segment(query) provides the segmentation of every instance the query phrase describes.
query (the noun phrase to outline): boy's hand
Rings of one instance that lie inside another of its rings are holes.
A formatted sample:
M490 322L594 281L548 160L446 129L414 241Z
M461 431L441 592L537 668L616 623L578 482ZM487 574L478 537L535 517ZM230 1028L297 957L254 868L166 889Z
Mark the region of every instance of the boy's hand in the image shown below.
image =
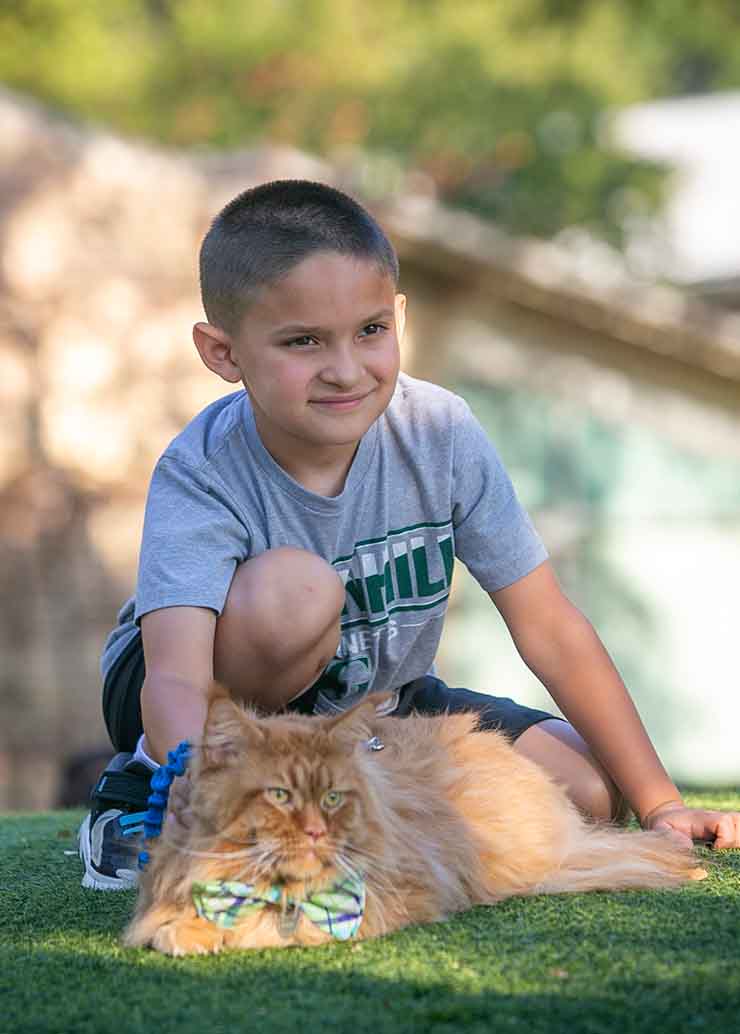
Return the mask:
M709 842L714 849L740 848L740 813L688 808L678 803L669 803L656 809L648 815L643 824L646 829L669 832L675 837L690 845L695 841Z

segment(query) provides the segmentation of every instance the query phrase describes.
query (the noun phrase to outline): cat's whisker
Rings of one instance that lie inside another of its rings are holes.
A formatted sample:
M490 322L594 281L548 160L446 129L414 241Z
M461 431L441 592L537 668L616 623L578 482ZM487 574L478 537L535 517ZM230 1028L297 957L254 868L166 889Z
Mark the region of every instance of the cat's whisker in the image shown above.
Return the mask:
M368 886L388 897L394 897L397 892L393 884L382 871L371 864L364 864L356 868L345 859L341 861L337 858L338 864L356 878L360 876L364 877Z
M186 831L186 838L188 842L212 843L217 839L222 842L226 842L234 844L240 847L254 847L261 842L255 837L243 840L239 840L228 836L215 830L203 833L197 834L191 829ZM178 841L173 838L173 831L166 822L162 829L160 836L161 840L178 847Z
M337 859L340 864L344 863L351 866L355 861L366 877L368 886L371 891L375 891L377 909L385 918L386 905L393 902L397 910L401 912L405 910L402 897L398 885L394 883L383 866L379 857L363 849L349 844L344 844L342 852L337 852ZM354 857L350 863L343 853L349 851Z
M334 853L334 860L348 870L354 875L358 875L358 872L341 850L337 849Z
M381 857L377 851L373 851L366 845L358 844L352 836L345 835L340 845L342 850L366 854L371 854L375 857Z
M358 878L365 875L375 867L371 861L369 865L359 860L348 858L343 850L337 850L335 854L335 861L353 877Z
M232 878L238 881L247 874L249 874L249 882L257 882L262 878L271 877L274 863L270 857L266 859L261 859L255 862L251 862L241 868Z
M256 877L265 876L271 876L274 870L279 854L277 848L273 847L264 850L258 858L254 860L251 867ZM247 866L241 871L245 871L250 866Z
M180 853L199 858L222 858L231 859L252 857L255 853L263 850L263 846L258 841L244 842L245 846L233 851L225 850L209 850L192 847L185 843L179 842L173 837L163 832L162 841ZM213 842L214 837L202 837L206 843Z
M365 848L346 842L342 846L342 850L350 852L359 856L363 856L372 858L376 860L380 860L380 855L376 852L372 852Z
M378 855L352 845L346 844L342 848L342 853L358 863L361 867L366 868L370 866L374 868L378 868L382 873L383 869L383 859Z
M167 842L179 852L193 857L202 858L240 858L249 857L254 849L250 848L237 851L205 851L187 847L170 840Z
M355 868L340 855L336 854L334 859L337 865L343 870L354 880L359 880L360 878L359 874Z
M169 841L179 852L195 858L218 859L228 862L238 859L246 859L246 863L235 872L230 874L230 879L237 881L249 873L248 882L254 882L262 878L271 876L278 853L278 845L273 842L256 842L250 847L237 851L208 851L191 848Z
M374 908L381 928L388 928L387 910L388 906L392 901L397 911L403 912L403 903L399 890L390 883L379 873L372 872L372 868L365 867L364 874L368 877L366 885L369 892L374 896ZM341 854L337 853L336 858L337 864L351 876L357 879L357 871Z

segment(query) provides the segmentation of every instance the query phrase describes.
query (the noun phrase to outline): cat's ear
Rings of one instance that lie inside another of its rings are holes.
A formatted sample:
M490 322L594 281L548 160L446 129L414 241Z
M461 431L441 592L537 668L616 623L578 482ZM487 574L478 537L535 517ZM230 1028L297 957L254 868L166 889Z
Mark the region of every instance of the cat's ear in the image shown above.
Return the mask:
M250 746L260 742L264 739L264 734L239 705L235 703L225 687L214 681L209 688L207 711L201 747L201 769L225 766L239 761Z
M351 743L369 740L373 735L371 723L386 702L391 699L393 693L381 693L368 694L361 702L338 715L327 720L326 727L330 734Z

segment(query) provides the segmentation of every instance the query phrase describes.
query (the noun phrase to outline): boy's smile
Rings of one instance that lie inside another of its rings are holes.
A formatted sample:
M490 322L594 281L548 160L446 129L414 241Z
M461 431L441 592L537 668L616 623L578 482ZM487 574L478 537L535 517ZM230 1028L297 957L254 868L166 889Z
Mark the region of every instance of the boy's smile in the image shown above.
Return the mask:
M373 260L321 251L302 261L280 280L264 287L250 306L238 334L231 336L208 324L195 324L194 339L205 364L229 382L242 381L249 395L261 440L273 457L292 477L315 491L333 495L340 491L360 439L387 407L394 390L399 369L399 337L404 329L405 297L396 293L393 281Z

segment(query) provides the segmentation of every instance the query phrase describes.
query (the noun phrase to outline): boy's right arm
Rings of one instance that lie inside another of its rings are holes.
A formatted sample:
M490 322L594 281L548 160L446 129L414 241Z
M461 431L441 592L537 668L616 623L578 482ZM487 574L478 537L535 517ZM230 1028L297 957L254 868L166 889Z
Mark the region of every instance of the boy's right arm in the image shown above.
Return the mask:
M179 606L150 611L140 618L146 673L141 693L142 718L149 755L159 763L165 762L169 751L184 739L200 743L206 714L206 694L213 677L213 659L216 613L208 608Z

